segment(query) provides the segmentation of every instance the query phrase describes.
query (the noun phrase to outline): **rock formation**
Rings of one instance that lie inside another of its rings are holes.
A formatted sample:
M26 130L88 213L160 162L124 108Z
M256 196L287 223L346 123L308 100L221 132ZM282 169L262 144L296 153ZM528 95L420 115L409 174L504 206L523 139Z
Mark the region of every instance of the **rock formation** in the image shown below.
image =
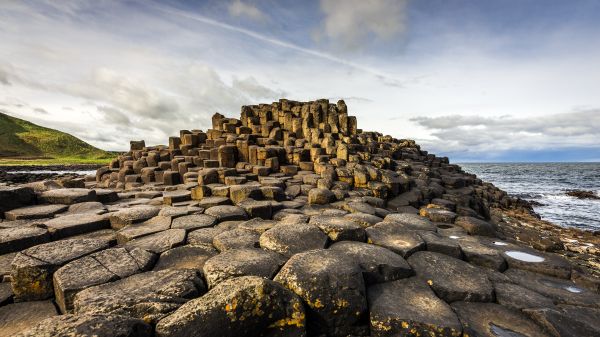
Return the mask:
M283 99L277 102L242 107L239 120L215 113L210 130L183 130L166 145L146 146L145 141L132 141L130 149L88 179L65 186L50 181L0 189L0 270L5 280L0 285L0 335L34 336L346 336L594 336L600 334L600 281L578 264L550 252L564 249L559 239L546 235L531 235L501 213L510 211L533 216L530 205L462 171L460 167L424 151L413 141L360 130L343 100L333 104L324 99L304 103Z

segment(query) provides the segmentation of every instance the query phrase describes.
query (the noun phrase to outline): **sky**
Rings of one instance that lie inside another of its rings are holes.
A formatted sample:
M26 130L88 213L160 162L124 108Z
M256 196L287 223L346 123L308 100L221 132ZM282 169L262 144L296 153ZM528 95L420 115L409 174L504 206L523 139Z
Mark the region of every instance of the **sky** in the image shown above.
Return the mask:
M0 111L69 133L106 150L128 150L129 140L144 139L148 145L163 144L181 129L209 129L211 116L216 112L238 118L241 105L273 102L283 97L296 100L345 99L350 114L357 116L359 128L417 141L425 151L449 157L452 162L545 161L600 161L600 0L511 0L319 0L312 1L242 0L195 1L171 0L63 0L0 0Z

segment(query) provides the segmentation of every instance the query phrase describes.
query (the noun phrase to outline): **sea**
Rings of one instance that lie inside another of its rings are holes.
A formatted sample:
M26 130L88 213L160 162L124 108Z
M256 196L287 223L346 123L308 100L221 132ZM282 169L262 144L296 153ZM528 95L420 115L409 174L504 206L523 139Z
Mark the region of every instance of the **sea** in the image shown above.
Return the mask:
M593 191L600 197L600 163L459 163L464 171L475 174L482 180L493 184L513 196L538 203L533 208L543 219L564 227L575 227L588 230L600 230L600 200L586 199L580 199L566 195L567 190L580 190Z

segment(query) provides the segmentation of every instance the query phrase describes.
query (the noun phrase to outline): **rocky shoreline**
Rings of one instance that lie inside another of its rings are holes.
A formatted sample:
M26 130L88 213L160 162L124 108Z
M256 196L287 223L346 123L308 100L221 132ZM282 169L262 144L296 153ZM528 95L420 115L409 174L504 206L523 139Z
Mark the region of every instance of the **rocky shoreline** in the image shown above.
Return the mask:
M142 141L131 141L131 150L91 175L0 187L0 274L0 335L39 336L575 336L596 336L600 334L599 234L562 228L540 220L527 202L512 197L448 161L423 151L415 142L360 130L343 101L280 102L242 107L239 120L215 113L210 130L182 130L179 137L170 137L168 146L148 146Z

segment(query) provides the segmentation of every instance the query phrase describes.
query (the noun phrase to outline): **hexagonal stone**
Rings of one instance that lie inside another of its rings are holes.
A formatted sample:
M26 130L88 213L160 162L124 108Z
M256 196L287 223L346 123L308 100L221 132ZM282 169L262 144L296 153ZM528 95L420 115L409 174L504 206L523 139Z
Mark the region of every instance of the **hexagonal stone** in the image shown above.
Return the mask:
M143 205L128 208L124 208L114 213L111 213L110 218L111 228L118 230L128 225L129 225L147 220L159 214L160 208L155 206Z
M202 271L205 262L210 258L218 254L217 250L211 247L187 245L174 248L166 251L160 255L160 257L153 270L176 269L194 269L200 271Z
M205 210L205 214L207 214L216 217L219 222L224 221L247 220L248 216L244 209L238 206L226 205L221 205L217 206L213 206Z
M240 223L236 228L253 231L258 234L261 234L277 225L278 223L277 221L269 220L264 220L261 218L254 218L247 221Z
M208 228L204 228L193 231L188 234L187 239L187 243L191 245L201 245L205 246L214 247L213 244L214 237L223 232L224 232L224 229L215 227Z
M346 219L351 220L361 225L366 228L376 224L382 221L382 218L379 217L374 215L364 213L360 213L358 212L356 213L352 213L344 215L345 220Z
M426 248L425 242L421 238L415 231L410 230L406 230L404 226L391 222L381 222L366 229L369 244L370 243L384 247L406 258L416 252Z
M539 326L519 312L511 310L500 305L492 303L482 303L456 302L451 305L457 314L464 328L464 333L470 336L518 336L539 337L548 336L542 331Z
M518 269L510 268L503 273L511 280L521 286L541 294L551 299L558 304L564 304L593 307L600 308L600 295L585 288L581 287L570 281L562 279Z
M32 188L19 186L19 187L0 186L0 215L5 212L13 209L22 207L33 204L35 201L36 196Z
M226 230L214 236L212 243L215 248L222 252L230 249L253 248L259 248L259 236L256 232L248 230L242 229L234 229L232 230Z
M373 215L377 214L376 213L376 209L372 206L365 202L361 202L353 201L354 202L349 202L345 204L344 204L343 208L347 211L353 213L363 213Z
M173 219L171 226L171 228L176 229L184 229L189 232L200 228L213 227L217 222L216 217L210 215L204 214L194 214L190 215L183 216Z
M165 205L172 205L176 203L187 201L191 200L191 192L186 190L178 190L174 191L168 191L164 193L163 194L163 201Z
M535 250L523 248L507 250L502 253L502 257L507 261L509 268L521 269L548 275L565 279L570 279L572 267L569 261L558 255L540 252Z
M423 217L416 214L406 213L391 213L384 218L384 222L389 222L401 224L407 229L418 230L432 231L436 231L436 226L428 219Z
M309 317L315 317L307 321L307 329L313 335L326 334L332 336L361 335L368 335L368 327L361 324L368 316L365 285L361 269L353 259L337 251L325 249L319 249L297 254L291 257L274 279L301 297L310 312Z
M52 301L33 301L27 302L10 304L0 307L0 335L8 337L9 336L14 336L34 326L40 322L50 317L54 319L57 314L56 310Z
M507 266L505 259L501 254L501 251L483 243L475 237L466 237L457 239L463 253L465 260L473 264L499 271L504 271Z
M314 188L309 191L308 196L308 203L311 204L323 205L326 204L333 202L336 200L335 195L330 190L323 188Z
M454 224L459 226L465 229L469 234L474 235L478 235L494 237L496 236L494 226L490 223L473 217L463 216L458 216L455 221Z
M436 297L429 287L422 280L415 278L406 279L372 285L368 289L368 296L371 330L371 336L440 336L457 337L462 335L462 327L458 319L448 304Z
M79 315L84 314L104 314L128 316L141 319L149 323L154 323L174 311L191 298L197 297L205 292L205 286L196 271L187 269L169 269L160 271L152 271L133 275L120 280L88 288L78 293L74 300L74 313Z
M418 233L425 242L427 250L444 254L460 259L462 257L462 253L461 248L456 240L453 240L442 236L434 232L426 231L422 231Z
M245 184L243 185L234 185L230 186L229 191L229 196L233 203L237 204L244 200L249 198L254 199L262 199L262 193L259 185L253 184Z
M12 279L11 283L16 300L22 301L39 300L52 297L54 292L52 278L53 273L64 264L86 255L108 248L109 244L105 241L92 239L71 239L47 243L35 246L25 250L17 254L12 262L12 268L11 273Z
M160 337L191 336L205 337L212 336L232 337L241 336L272 336L295 337L305 336L305 314L303 306L299 298L294 294L277 283L263 278L252 276L234 278L222 282L202 297L189 301L172 314L159 321L156 327L156 335ZM259 307L261 310L252 310Z
M279 224L263 233L260 237L259 243L262 248L270 250L289 257L300 252L321 248L325 248L328 240L327 236L315 226L309 224L301 223L299 224Z
M124 316L106 315L64 315L43 320L35 326L25 331L18 335L20 337L41 337L74 336L116 337L146 337L152 335L152 327L142 320Z
M132 240L138 238L148 235L164 231L170 228L171 224L171 217L167 216L161 216L159 215L141 223L132 224L125 227L116 232L116 237L118 244L123 245Z
M436 294L447 302L462 301L471 301L488 302L493 300L493 287L487 276L477 268L465 262L440 253L424 251L415 253L407 259L417 276L427 281Z
M353 221L338 217L332 216L319 216L311 216L309 223L316 226L329 236L329 237L333 242L344 241L358 241L362 242L366 241L366 231L361 225Z
M38 199L41 201L52 204L64 204L69 205L83 202L96 201L96 192L97 191L83 188L65 188L61 189L55 189L43 192L39 195Z
M20 227L4 228L0 229L0 254L5 254L18 251L40 244L48 242L50 239L50 235L46 229L30 226L32 227Z
M439 208L434 208L422 207L419 212L419 216L420 215L427 218L433 222L449 223L453 223L458 215L451 211L445 209Z
M203 208L208 208L216 206L225 205L231 205L231 201L229 198L225 197L213 196L215 197L205 197L201 200L199 202L199 206Z
M536 292L515 284L507 283L494 283L496 298L498 303L510 309L517 311L529 308L535 308L554 307L554 303L551 299Z
M167 230L148 235L128 241L124 246L124 247L129 249L138 248L146 250L154 253L159 254L178 246L185 244L186 240L186 231L183 229L170 229Z
M69 207L67 205L57 204L51 204L49 205L38 205L30 206L14 209L5 213L5 218L8 220L14 220L37 219L52 218L56 214L66 211Z
M225 280L236 277L252 275L272 279L285 261L283 257L276 253L259 249L230 249L207 260L203 268L205 278L210 288Z
M272 218L273 206L272 206L274 202L269 200L258 200L246 199L238 204L247 214L249 218L255 218L270 219Z
M62 313L72 312L73 306L73 300L75 295L80 291L89 287L117 280L150 269L156 259L155 255L149 252L136 248L130 252L123 248L111 248L81 258L71 262L58 269L54 274L53 279L56 301Z
M362 269L365 280L368 284L386 282L408 277L415 274L406 260L399 255L385 248L378 246L361 242L343 241L331 245L329 249L338 251L352 258L359 266Z
M103 229L110 228L110 222L108 216L104 215L98 215L91 213L84 213L80 214L74 214L61 216L44 222L44 223L53 239L54 240L76 235L95 231Z
M524 309L524 314L541 326L553 336L596 336L600 335L600 309L565 305L561 305L556 307L548 308Z

